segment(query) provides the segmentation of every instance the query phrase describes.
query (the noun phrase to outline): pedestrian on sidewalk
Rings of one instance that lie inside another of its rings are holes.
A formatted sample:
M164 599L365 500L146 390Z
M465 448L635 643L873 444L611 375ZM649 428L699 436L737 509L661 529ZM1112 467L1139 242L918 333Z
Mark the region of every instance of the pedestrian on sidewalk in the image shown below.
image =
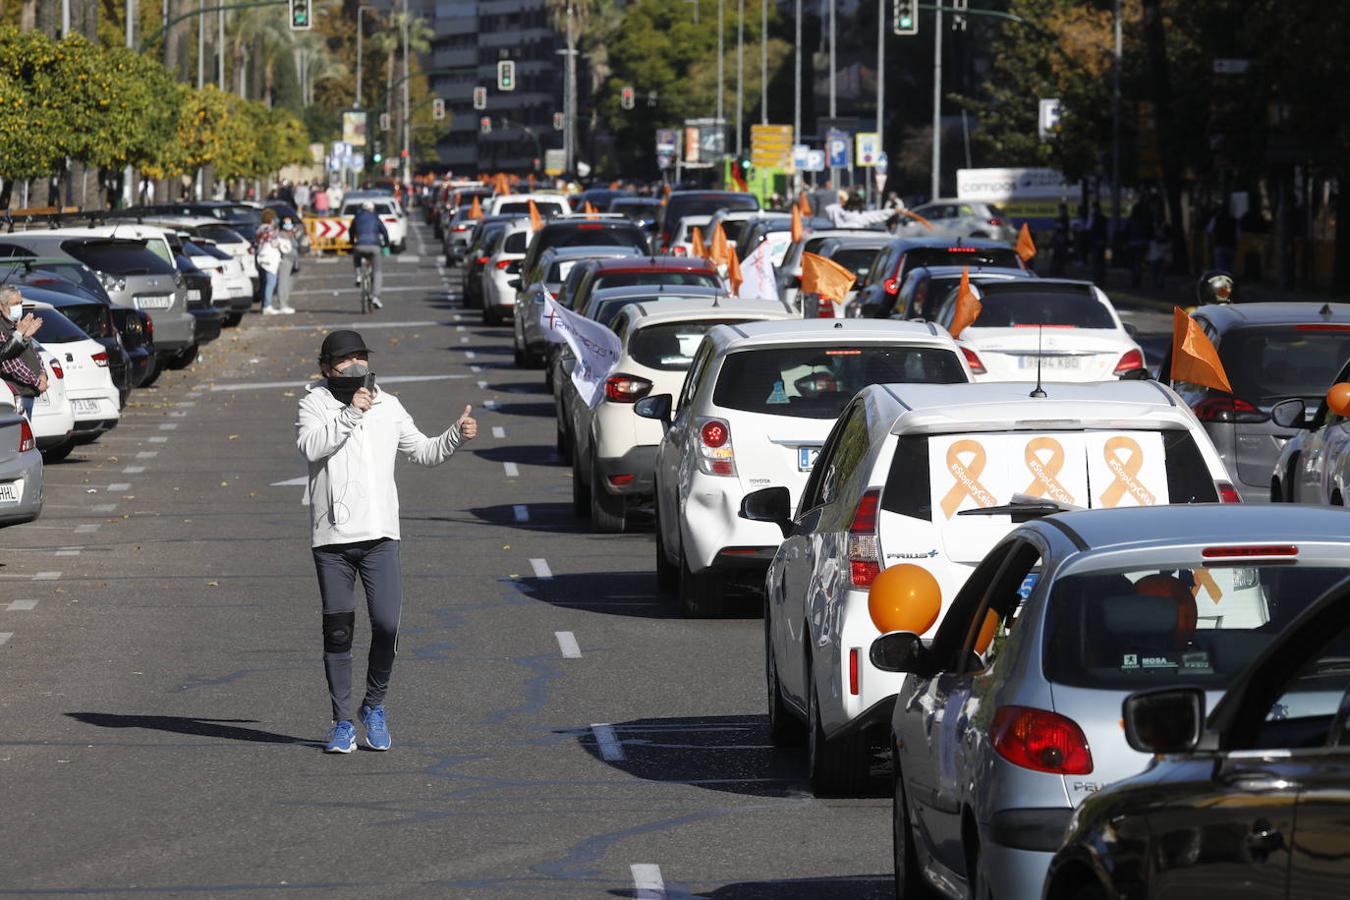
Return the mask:
M297 446L308 462L312 550L321 594L325 672L334 720L325 748L328 753L351 753L357 741L352 698L352 647L355 625L355 579L360 575L372 631L364 698L358 711L370 750L387 750L391 745L384 703L395 657L402 604L399 509L394 469L398 453L423 466L439 466L464 442L477 436L477 423L467 405L458 420L438 437L423 435L397 398L376 388L368 365L370 350L356 331L342 330L331 332L322 343L318 362L324 379L310 387L298 405Z
M13 286L0 287L0 379L22 405L25 415L31 420L35 399L47 390L47 381L45 371L32 339L41 326L43 321L30 314L22 315L22 294Z
M290 302L290 296L295 276L299 269L299 250L294 223L290 216L283 216L279 236L279 247L281 251L281 258L277 274L277 306L283 314L293 314L295 311Z

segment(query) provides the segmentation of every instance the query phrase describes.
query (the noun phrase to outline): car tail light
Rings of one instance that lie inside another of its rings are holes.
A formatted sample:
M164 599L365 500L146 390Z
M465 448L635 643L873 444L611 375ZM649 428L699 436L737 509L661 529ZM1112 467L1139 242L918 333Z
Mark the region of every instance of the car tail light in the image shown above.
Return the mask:
M860 499L849 528L848 547L852 584L856 587L868 587L881 571L879 547L876 532L880 493L878 489L873 488L866 491Z
M476 259L476 263L479 265L486 265L490 260L490 258L486 256L481 256Z
M100 367L107 367L109 363L109 358L107 352L106 351L93 354L92 359L95 364Z
M645 396L651 391L652 384L649 380L634 376L620 373L607 377L605 384L605 395L608 400L619 403L633 403Z
M494 266L499 270L504 270L508 268L513 261L504 259L498 261Z
M728 423L723 419L709 418L699 420L698 429L699 469L707 474L722 476L736 476L734 451Z
M683 257L688 255L688 251L682 246L677 245L672 251L672 255L679 257Z
M63 370L60 364L55 358L50 361L50 367L54 375L58 379L63 379L64 375Z
M962 345L960 348L973 374L979 375L985 374L987 370L977 353L969 347Z
M27 418L24 418L21 423L19 447L18 449L20 453L29 451L35 449L35 438Z
M991 735L994 749L1004 759L1023 768L1060 775L1086 775L1093 771L1091 752L1083 731L1073 720L1053 712L1020 706L1006 706L996 711Z
M1136 349L1132 349L1124 354L1117 364L1113 372L1117 376L1144 368L1144 359L1140 350Z
M607 476L608 480L612 486L625 486L631 484L634 480L635 476L632 474L620 474Z
M1299 547L1292 545L1260 545L1256 546L1241 546L1209 547L1202 549L1202 556L1206 559L1242 558L1259 557L1293 557L1299 554Z
M388 224L394 224L398 221L397 217L391 216L386 216L381 218L381 221Z
M851 695L856 696L860 694L859 685L859 648L850 648L849 657L849 689Z
M995 217L988 220L988 224L993 227L1000 227L1004 224L1000 218Z
M453 230L456 232L464 232L468 230L471 226L464 224L459 224L454 226Z
M1252 424L1267 422L1270 416L1247 401L1224 393L1209 393L1191 408L1199 420L1215 422Z
M1231 483L1225 482L1217 482L1216 486L1221 503L1230 504L1242 502L1239 493Z
M899 280L894 277L883 280L883 288L886 293L893 296L898 293L899 285Z
M148 313L145 317L145 334L149 339L153 340L154 334L154 326L153 319Z

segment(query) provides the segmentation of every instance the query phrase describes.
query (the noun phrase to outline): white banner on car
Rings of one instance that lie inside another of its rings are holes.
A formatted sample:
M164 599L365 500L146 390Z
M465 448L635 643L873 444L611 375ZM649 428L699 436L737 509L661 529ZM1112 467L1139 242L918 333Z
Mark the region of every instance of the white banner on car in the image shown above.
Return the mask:
M605 381L617 365L621 351L621 342L616 334L597 322L582 317L560 306L551 297L546 297L541 315L541 324L549 340L568 343L576 360L571 372L571 379L583 401L590 407L596 406L603 397Z
M740 299L767 300L780 301L773 266L770 243L766 240L761 242L746 258L741 264L742 283L739 295Z

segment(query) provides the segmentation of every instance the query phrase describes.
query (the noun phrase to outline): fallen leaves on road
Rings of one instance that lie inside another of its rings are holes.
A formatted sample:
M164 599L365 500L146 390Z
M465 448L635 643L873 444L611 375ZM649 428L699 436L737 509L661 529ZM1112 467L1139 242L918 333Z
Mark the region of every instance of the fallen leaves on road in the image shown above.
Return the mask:
M208 581L206 586L216 587L220 586L218 581Z

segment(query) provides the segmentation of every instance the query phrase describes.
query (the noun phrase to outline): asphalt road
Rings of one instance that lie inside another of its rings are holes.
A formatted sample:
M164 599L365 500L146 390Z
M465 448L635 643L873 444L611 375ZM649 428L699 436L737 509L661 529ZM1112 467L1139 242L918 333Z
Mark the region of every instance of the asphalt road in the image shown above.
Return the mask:
M302 895L785 898L890 896L889 786L879 777L871 797L821 801L809 796L800 754L770 747L763 704L761 623L754 611L721 620L685 621L655 588L652 535L592 536L570 515L570 472L554 457L552 409L540 372L512 368L509 328L488 328L459 306L456 274L441 271L429 231L416 224L407 254L388 263L384 311L359 325L378 352L372 367L428 433L441 430L472 402L482 434L438 470L399 463L406 597L400 650L388 703L393 750L329 757L318 749L330 718L321 665L320 612L292 422L325 330L352 323L358 302L347 261L306 263L290 318L249 316L187 371L167 373L156 388L137 392L115 432L47 469L47 505L39 523L0 531L0 786L0 894ZM358 677L370 629L358 614Z

